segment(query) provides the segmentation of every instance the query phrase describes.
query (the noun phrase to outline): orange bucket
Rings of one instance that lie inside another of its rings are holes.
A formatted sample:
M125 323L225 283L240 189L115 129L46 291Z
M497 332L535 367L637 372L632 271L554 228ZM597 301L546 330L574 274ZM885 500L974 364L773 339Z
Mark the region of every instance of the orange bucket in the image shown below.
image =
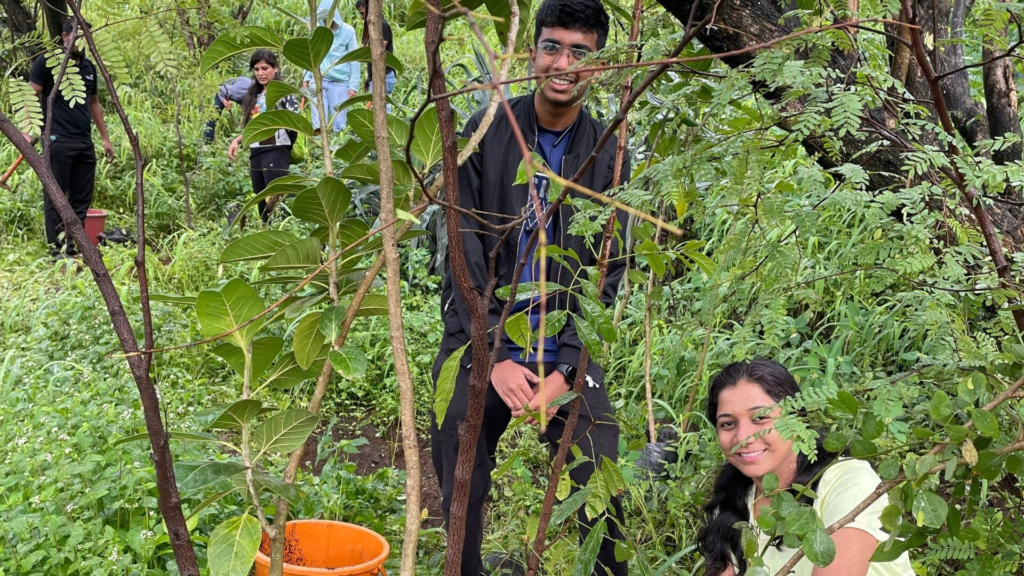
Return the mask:
M336 575L343 576L388 576L383 566L390 554L390 546L384 538L372 530L349 523L324 520L298 520L287 523L284 565L284 576ZM270 547L269 539L264 532L255 563L255 576L268 576L270 563L269 553Z

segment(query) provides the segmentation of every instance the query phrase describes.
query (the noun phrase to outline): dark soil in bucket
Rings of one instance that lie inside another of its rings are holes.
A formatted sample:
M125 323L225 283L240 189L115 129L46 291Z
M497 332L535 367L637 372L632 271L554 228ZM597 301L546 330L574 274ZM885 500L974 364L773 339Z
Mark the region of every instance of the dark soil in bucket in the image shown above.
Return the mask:
M305 559L301 553L301 547L297 546L298 540L295 536L288 535L286 531L286 537L284 555L284 563L296 566L305 566ZM259 551L268 556L270 555L270 541L266 533L263 533Z

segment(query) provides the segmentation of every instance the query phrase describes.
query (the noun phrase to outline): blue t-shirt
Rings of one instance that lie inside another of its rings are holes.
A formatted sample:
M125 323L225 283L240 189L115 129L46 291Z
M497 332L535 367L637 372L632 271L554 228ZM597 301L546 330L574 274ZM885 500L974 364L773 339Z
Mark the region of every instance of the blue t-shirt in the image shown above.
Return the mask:
M571 127L561 131L554 131L538 126L537 151L542 157L550 171L561 175L562 164L571 136ZM525 350L506 336L506 344L514 361L521 363L542 361L553 362L557 360L558 354L557 337L549 334L545 339L543 359L538 359L536 352L536 342L531 343L532 349L524 355ZM526 249L529 238L539 225L535 212L532 197L527 204L527 217L520 234L517 255L517 262ZM528 314L532 330L536 331L540 325L540 296L521 301L513 305L512 313L520 312L529 308ZM537 171L534 175L534 187L540 200L540 211L544 212L550 205L549 197L550 179L544 174ZM537 242L528 256L520 278L520 285L540 279L540 264L535 258ZM554 243L555 226L554 217L547 222L547 232L549 244Z

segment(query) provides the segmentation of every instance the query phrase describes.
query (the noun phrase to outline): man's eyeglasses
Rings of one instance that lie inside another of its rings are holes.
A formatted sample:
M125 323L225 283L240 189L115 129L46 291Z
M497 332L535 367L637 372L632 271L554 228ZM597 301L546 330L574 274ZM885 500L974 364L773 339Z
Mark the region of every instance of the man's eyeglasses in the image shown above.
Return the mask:
M563 50L568 51L570 58L575 62L582 60L590 55L591 51L580 48L569 47L553 42L541 42L537 44L537 49L542 57L549 59L555 59L561 54Z

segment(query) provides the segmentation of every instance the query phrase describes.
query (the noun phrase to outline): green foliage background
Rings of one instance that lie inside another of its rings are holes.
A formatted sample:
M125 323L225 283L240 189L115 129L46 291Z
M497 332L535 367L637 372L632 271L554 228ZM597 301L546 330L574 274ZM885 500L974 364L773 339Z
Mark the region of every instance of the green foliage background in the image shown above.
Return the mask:
M800 378L811 428L787 419L780 426L806 446L816 429L873 463L884 479L903 474L910 480L892 493L887 527L900 537L920 574L1013 574L1021 571L1021 480L1024 458L996 450L1022 438L1019 398L986 415L980 408L1022 375L1024 351L988 258L976 229L942 184L917 183L913 177L945 161L927 150L906 156L908 188L873 191L862 168L848 164L826 172L799 145L801 131L820 130L837 136L856 128L856 111L872 100L871 91L825 92L826 61L814 57L838 38L820 34L761 54L749 67L736 71L710 61L697 65L703 76L676 69L662 77L629 116L633 179L619 198L684 229L683 237L660 237L649 223L634 226L631 267L616 315L618 337L601 357L624 432L620 457L634 570L643 574L699 574L701 561L693 549L700 511L721 458L713 430L701 414L708 377L730 362L762 355L783 362ZM43 248L39 182L23 167L0 203L0 456L0 574L173 574L145 444L112 442L144 431L138 401L103 306L88 275L49 261ZM255 279L251 264L219 265L228 203L244 201L250 187L246 163L226 160L227 139L238 131L238 109L221 117L216 142L203 145L199 136L221 77L245 74L244 57L203 76L184 42L176 15L160 3L96 1L86 7L93 25L118 21L96 33L146 157L147 214L154 293L195 294L233 276ZM319 475L302 474L299 516L337 518L366 524L396 543L401 540L403 472L387 467L361 477L342 455L359 447L356 434L336 442L326 433L317 457L327 463ZM545 453L531 428L519 426L502 445L484 549L519 550L534 531L546 482ZM334 382L322 426L358 415L383 430L396 426L398 397L384 317L360 319L350 341L369 357L364 376ZM159 355L154 367L170 430L200 430L194 411L237 397L238 376L203 347ZM429 373L441 332L433 243L422 241L403 246L405 319L423 432L431 400ZM108 108L117 159L98 166L95 205L111 211L111 225L133 227L133 166L125 136ZM407 118L425 95L422 30L405 32L406 5L385 1L385 12L395 31L396 53L406 67L394 96L398 117ZM680 458L664 478L649 478L635 463L646 440L644 342L650 342L656 417L662 425L678 428ZM489 74L464 21L451 23L442 53L454 87ZM774 127L780 113L750 93L750 80L764 80L813 96L815 102L790 134ZM180 344L202 337L194 313L170 303L154 307L157 345ZM653 60L676 44L681 30L656 4L645 3L643 56ZM632 71L605 73L587 98L590 112L606 120L616 112L619 86ZM137 295L131 248L108 247L103 254L125 302ZM200 511L193 520L200 555L215 526L245 509L239 497ZM285 37L304 36L301 26L282 11L261 2L245 24L264 26ZM886 79L884 39L865 35L860 75ZM419 564L422 574L439 574L445 545L438 529L424 531ZM558 541L545 557L547 573L567 573L578 553L575 535ZM177 97L196 228L184 227L184 186L177 148ZM177 461L228 457L202 443L174 443ZM608 209L581 201L576 230L596 232ZM375 217L374 185L353 186L356 205L369 225ZM5 76L0 100L6 113L25 101L12 71ZM215 2L207 17L218 35L237 28L228 7ZM1020 181L1019 166L999 168L983 163L973 178ZM622 59L628 23L616 17L607 56ZM479 91L454 99L463 118L487 99ZM966 34L969 51L984 28L986 12L977 8ZM309 395L309 382L275 396L283 406ZM894 7L873 2L861 6L866 15L888 16ZM322 176L322 159L315 156L299 169L314 177ZM11 164L17 153L0 144L0 166ZM284 66L284 81L297 85L302 71ZM654 309L650 340L645 337L644 311ZM297 220L288 217L274 227L297 231ZM291 0L279 8L299 13L306 4ZM793 47L806 48L807 60L793 59ZM185 508L196 509L203 497L193 494ZM937 442L944 443L938 455L922 455ZM344 5L345 19L356 22L353 6ZM922 115L920 130L937 131ZM527 73L519 61L512 75Z

